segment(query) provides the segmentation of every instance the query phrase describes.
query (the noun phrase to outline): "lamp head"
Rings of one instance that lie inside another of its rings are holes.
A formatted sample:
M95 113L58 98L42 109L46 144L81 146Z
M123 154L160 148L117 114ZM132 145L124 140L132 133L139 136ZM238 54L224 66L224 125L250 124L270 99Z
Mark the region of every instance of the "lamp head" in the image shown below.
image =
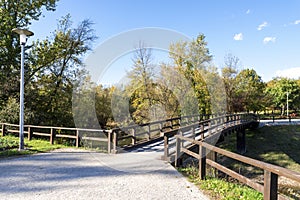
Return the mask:
M27 39L29 36L33 36L34 34L34 33L26 29L24 29L14 28L12 31L20 35L20 41L21 45L26 44L27 40Z

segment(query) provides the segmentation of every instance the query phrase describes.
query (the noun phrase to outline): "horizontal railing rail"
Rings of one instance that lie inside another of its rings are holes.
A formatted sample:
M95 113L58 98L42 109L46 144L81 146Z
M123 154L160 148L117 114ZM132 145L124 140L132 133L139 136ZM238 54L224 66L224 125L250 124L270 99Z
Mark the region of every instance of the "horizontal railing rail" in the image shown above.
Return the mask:
M195 158L199 160L199 177L204 180L206 176L206 165L209 165L214 168L228 175L249 186L262 193L263 193L265 200L269 200L284 199L284 197L278 194L278 175L295 181L300 183L300 173L281 167L260 161L222 149L202 141L198 141L178 135L176 135L176 147L175 166L180 166L179 160L180 156L184 153ZM218 163L213 159L209 159L207 155L208 151L215 154L215 159L218 153L219 154L224 156L235 160L258 168L264 170L264 184L262 185ZM181 145L183 141L187 141L192 144L197 145L199 150L198 153L193 152L186 148Z

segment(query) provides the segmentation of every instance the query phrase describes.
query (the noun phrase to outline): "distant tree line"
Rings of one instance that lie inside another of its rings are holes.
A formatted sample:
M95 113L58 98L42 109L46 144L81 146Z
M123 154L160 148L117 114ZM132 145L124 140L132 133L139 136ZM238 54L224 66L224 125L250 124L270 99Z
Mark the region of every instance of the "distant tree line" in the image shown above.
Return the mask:
M212 58L203 34L199 34L195 39L189 42L178 42L170 45L169 51L170 63L154 63L152 51L141 42L135 52L133 58L132 68L128 73L129 83L121 87L104 87L91 82L89 75L84 69L83 58L91 49L96 38L91 20L84 20L77 25L72 24L71 16L67 15L60 19L56 28L51 35L43 40L37 40L30 44L26 48L25 77L25 124L64 126L70 127L75 126L73 109L77 109L76 105L72 105L74 92L78 94L82 103L94 107L97 122L103 127L110 127L131 123L127 119L132 118L135 123L141 123L189 114L199 114L270 111L279 110L283 116L286 112L287 94L289 101L289 108L296 112L300 109L300 80L277 78L265 83L254 69L248 68L242 69L238 58L230 54L226 55L221 72L212 63ZM40 19L42 12L55 11L57 0L40 0L34 1L25 0L21 1L0 1L1 14L0 37L0 122L18 123L19 119L20 50L19 36L10 31L14 28L27 28L32 22ZM81 125L86 127L92 120L89 109L80 113L83 119ZM123 94L129 102L128 108L120 101L112 107L113 99ZM76 91L76 88L83 84L90 86L82 91ZM114 112L119 112L119 118L124 119L121 123L115 120ZM125 108L129 109L129 113L122 117L122 111Z

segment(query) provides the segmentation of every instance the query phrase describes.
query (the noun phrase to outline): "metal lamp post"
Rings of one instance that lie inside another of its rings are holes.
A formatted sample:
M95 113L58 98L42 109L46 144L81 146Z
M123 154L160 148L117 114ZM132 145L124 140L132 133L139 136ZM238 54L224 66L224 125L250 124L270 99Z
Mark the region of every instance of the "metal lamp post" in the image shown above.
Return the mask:
M21 54L21 60L20 85L20 109L19 128L19 150L23 150L24 148L24 57L25 45L29 36L33 36L35 34L29 30L23 29L14 28L12 31L20 35Z

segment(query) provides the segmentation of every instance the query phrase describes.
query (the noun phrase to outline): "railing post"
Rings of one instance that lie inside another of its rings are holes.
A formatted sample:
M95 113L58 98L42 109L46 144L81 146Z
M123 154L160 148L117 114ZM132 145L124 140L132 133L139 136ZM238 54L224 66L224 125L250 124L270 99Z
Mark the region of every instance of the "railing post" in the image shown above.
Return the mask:
M182 163L181 161L183 160L180 159L181 149L181 139L178 137L176 137L176 146L175 161L175 167L179 167Z
M264 172L264 200L277 200L278 198L278 175L273 173L266 170Z
M118 142L117 138L118 134L117 134L116 130L113 130L113 153L116 154L117 152L117 144L118 146L117 142Z
M206 151L205 147L204 147L201 145L199 145L199 178L202 180L204 180L206 175Z
M30 141L32 138L32 130L30 126L28 126L28 140Z
M210 151L207 155L207 159L209 159L215 162L217 162L217 153L213 151ZM213 167L209 166L208 171L209 175L213 177L217 177L218 170Z
M50 144L54 144L55 132L55 131L52 127L50 130Z
M151 137L151 128L149 123L147 126L148 137L147 135L147 140L150 141Z
M79 131L80 130L76 129L76 147L79 147L80 145L80 136Z
M132 133L131 131L132 137L132 145L135 145L136 143L136 133L135 128L132 128ZM148 138L149 138L149 137L148 136Z
M211 120L209 120L208 125L208 135L211 135L211 127L212 123L211 125Z
M109 154L112 153L112 149L111 146L112 148L111 142L112 144L112 133L109 129L109 131L107 131L108 142L107 146L108 144L108 150L107 150Z
M167 161L168 161L169 151L169 138L166 133L165 135L164 133L164 160Z
M204 125L203 124L199 125L201 126L201 138L203 141L204 137Z
M191 128L192 136L193 139L197 138L196 137L195 129L194 124Z
M3 124L2 123L1 135L4 136L6 135L6 127L5 126L7 125Z

